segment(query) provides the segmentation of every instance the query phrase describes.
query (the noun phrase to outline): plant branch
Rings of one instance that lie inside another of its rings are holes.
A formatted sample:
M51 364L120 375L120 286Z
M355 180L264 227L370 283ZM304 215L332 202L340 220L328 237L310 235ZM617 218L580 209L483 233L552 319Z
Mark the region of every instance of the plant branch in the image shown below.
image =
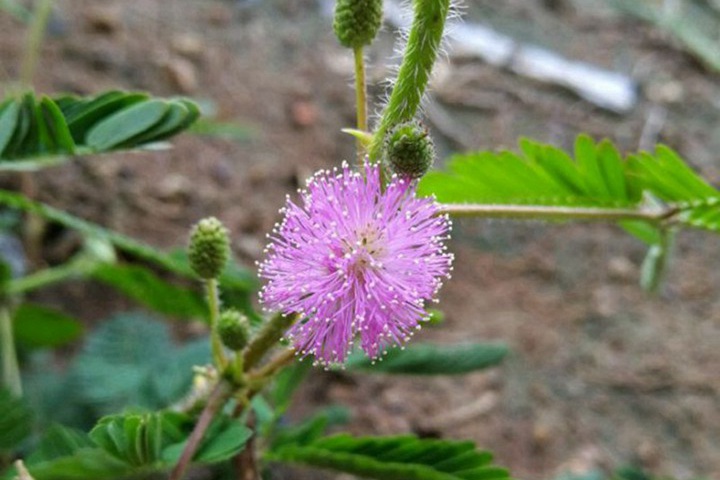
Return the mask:
M41 48L50 14L52 10L53 0L38 0L38 3L34 10L23 58L21 69L20 80L24 87L30 87L32 83L33 78L40 55Z
M295 358L298 352L293 348L283 351L270 360L269 362L262 367L251 373L252 379L263 379L271 377Z
M368 131L367 110L367 96L366 81L363 46L354 48L355 81L357 120L357 130L364 132ZM362 140L358 137L357 142L357 160L360 168L364 168L364 160L366 148Z
M217 279L208 279L206 282L206 293L209 307L211 336L211 346L214 363L218 371L222 371L227 364L227 360L220 337L219 338L218 325L220 312L219 291Z
M14 340L12 324L12 318L8 307L4 305L0 307L0 345L2 349L2 380L12 394L18 397L22 396L22 386Z
M287 330L299 317L297 314L284 314L278 313L268 322L243 352L245 371L248 371L258 363L263 357L283 336Z
M649 209L576 207L542 206L528 205L476 204L440 204L440 213L446 213L454 216L469 217L529 219L548 220L578 220L601 221L617 221L638 220L656 224L662 223L676 213L676 209Z
M10 281L7 286L7 294L12 295L18 295L51 285L65 281L69 279L83 277L91 270L91 265L86 258L76 258L76 259L60 266L43 269L29 275Z
M187 468L191 462L200 445L207 430L213 420L233 394L233 386L225 380L221 379L211 393L203 410L190 436L178 462L170 475L169 480L181 480Z
M235 458L235 463L238 477L238 480L257 480L260 478L257 468L255 445L255 436L253 435L248 440L244 448ZM248 417L247 426L254 431L255 428L255 419L252 411Z

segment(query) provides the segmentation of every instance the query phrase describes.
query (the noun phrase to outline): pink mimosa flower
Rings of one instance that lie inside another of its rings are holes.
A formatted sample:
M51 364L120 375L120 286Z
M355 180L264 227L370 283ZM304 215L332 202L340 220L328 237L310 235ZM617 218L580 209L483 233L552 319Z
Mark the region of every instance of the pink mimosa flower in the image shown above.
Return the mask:
M434 300L444 278L449 278L453 256L448 252L444 243L449 238L450 222L447 215L438 215L438 204L432 198L416 198L414 182L394 177L383 192L378 165L368 165L364 176L344 164L341 170L319 172L309 180L306 190L300 191L301 206L288 199L283 209L284 219L269 236L271 241L266 250L267 257L259 266L259 275L267 281L259 296L265 308L288 314L297 313L301 319L286 333L301 355L314 355L317 361L326 364L344 362L356 338L360 339L362 349L372 358L378 358L389 346L403 344L427 317L424 302Z

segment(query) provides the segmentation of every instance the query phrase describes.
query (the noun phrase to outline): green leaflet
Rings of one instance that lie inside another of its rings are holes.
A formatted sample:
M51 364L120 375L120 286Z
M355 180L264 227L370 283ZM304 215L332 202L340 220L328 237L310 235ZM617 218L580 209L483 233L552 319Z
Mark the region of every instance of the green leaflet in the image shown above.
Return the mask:
M101 419L89 434L90 439L107 452L119 459L135 467L144 466L153 466L160 462L164 447L182 440L183 436L180 427L187 418L182 414L170 412L160 412L156 413L113 415Z
M329 437L325 437L303 445L284 445L267 453L266 458L271 461L297 463L344 472L369 478L385 480L473 480L510 479L507 470L492 465L492 454L476 450L473 442L421 439L411 436L383 437L355 437L344 434Z
M151 100L142 102L122 110L98 122L87 134L86 140L89 147L98 152L111 149L132 138L139 135L155 126L161 120L170 107L165 102L158 100Z
M456 155L450 158L446 170L442 172L430 172L421 181L418 189L420 196L434 194L441 203L517 204L522 205L609 207L631 206L641 201L641 192L627 189L623 163L618 153L611 144L604 142L596 144L587 136L581 136L576 141L575 160L558 148L525 139L520 140L521 153L503 152L480 152Z
M164 99L152 98L147 94L138 92L108 91L97 96L81 98L67 95L51 97L43 96L39 101L31 91L16 98L8 99L0 105L0 170L28 170L40 168L66 160L70 156L77 154L101 153L117 149L134 149L166 139L190 127L200 117L200 110L196 104L186 99Z
M0 154L2 154L12 137L19 120L18 115L20 108L19 104L11 100L7 100L0 108Z
M390 349L381 361L374 361L368 358L361 352L355 352L347 359L346 366L349 370L360 370L369 373L405 374L426 375L442 375L463 374L497 365L502 361L509 351L507 345L496 343L490 343L484 344L474 343L445 346L426 344L409 344L404 349L396 348Z

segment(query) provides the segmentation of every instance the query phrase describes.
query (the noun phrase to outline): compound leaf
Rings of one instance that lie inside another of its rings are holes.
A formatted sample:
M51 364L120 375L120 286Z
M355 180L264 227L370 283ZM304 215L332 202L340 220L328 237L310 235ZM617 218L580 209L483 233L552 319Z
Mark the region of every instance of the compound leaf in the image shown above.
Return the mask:
M295 463L334 470L370 478L384 480L473 480L510 479L507 470L492 465L492 457L490 453L476 450L473 442L426 439L421 439L411 436L381 437L355 437L345 434L325 437L304 445L284 445L265 454L268 460Z
M429 375L440 375L463 374L497 365L502 361L509 351L506 345L498 343L470 343L448 346L444 346L429 344L410 344L402 349L398 348L388 350L386 355L379 361L373 361L360 352L353 353L346 362L346 368L353 370L359 370L375 373Z

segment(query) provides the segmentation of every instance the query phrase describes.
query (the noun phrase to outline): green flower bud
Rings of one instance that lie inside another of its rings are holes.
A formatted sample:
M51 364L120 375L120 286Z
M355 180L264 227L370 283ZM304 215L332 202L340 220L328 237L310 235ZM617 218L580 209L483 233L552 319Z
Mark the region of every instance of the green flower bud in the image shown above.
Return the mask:
M188 254L190 265L195 273L202 279L213 279L219 277L227 262L230 254L228 231L220 221L212 216L199 222L192 228L188 250Z
M234 309L229 309L222 312L218 324L218 333L224 345L235 352L241 350L248 344L250 337L250 325L246 316Z
M430 168L434 162L435 156L435 148L427 130L419 122L411 121L398 125L389 131L385 143L385 164L392 172L406 178L417 179L423 176Z
M374 40L382 24L383 15L382 0L337 0L333 25L335 33L340 43L347 48L356 48L368 45Z

